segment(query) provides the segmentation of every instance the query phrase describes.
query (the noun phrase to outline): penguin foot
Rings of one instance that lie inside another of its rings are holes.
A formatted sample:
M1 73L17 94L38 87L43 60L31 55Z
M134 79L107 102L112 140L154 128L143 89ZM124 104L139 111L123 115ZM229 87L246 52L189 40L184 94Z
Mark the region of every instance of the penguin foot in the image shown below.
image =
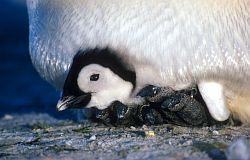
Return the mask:
M132 106L127 106L117 101L107 108L108 109L100 110L96 109L95 114L95 118L100 121L104 123L105 125L118 126L140 126L144 124L151 125L163 124L165 122L164 121L160 112L158 112L154 107L153 109L150 105Z
M167 87L162 87L162 88L150 85L142 89L138 94L138 96L145 97L149 104L148 107L141 112L139 112L139 116L140 114L143 122L151 124L157 124L164 123L175 124L183 126L200 126L211 125L211 118L205 105L200 95L197 87L188 88L184 90L179 91L175 91L171 88Z
M149 125L170 124L174 124L182 126L205 126L217 124L225 124L220 122L215 121L210 115L202 98L197 87L188 88L184 90L176 91L170 88L166 87L159 87L151 85L148 85L141 90L136 96L144 97L147 104L130 106L125 105L118 101L115 102L105 110L100 110L96 109L96 118L102 122L107 125L118 126L139 126L145 124Z
M95 118L100 121L107 125L118 126L130 126L136 124L135 120L136 108L137 107L131 107L127 106L122 103L118 101L116 101L113 103L107 108L103 110L100 110L96 109L95 112Z
M189 126L198 126L207 125L209 124L208 117L208 113L206 110L205 106L200 102L192 96L186 93L190 93L186 91L182 93L178 93L178 92L174 95L167 97L166 98L161 104L161 112L163 113L165 118L168 123L173 123L178 125Z

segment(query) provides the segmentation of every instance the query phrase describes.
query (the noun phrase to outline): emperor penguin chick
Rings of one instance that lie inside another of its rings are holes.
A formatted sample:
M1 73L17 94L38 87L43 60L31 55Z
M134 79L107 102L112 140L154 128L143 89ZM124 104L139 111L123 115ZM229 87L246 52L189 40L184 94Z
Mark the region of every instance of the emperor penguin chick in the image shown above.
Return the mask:
M96 49L92 50L87 50L83 52L79 52L74 58L73 62L66 80L64 86L62 98L57 105L57 110L63 110L67 108L84 107L95 107L101 110L105 109L110 106L112 102L116 101L120 101L122 103L128 103L129 99L131 99L133 91L135 87L136 81L136 76L135 71L131 70L132 68L127 65L115 54L111 50L107 49L99 50L101 49Z

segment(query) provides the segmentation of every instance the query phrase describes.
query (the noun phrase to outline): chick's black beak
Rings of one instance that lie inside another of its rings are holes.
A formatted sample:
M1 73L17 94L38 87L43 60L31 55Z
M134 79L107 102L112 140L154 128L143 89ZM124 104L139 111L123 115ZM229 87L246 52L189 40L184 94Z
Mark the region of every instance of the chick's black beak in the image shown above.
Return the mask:
M56 105L58 111L62 111L69 108L83 108L90 102L91 98L91 94L87 93L86 94L79 96L64 96L58 101L57 106Z

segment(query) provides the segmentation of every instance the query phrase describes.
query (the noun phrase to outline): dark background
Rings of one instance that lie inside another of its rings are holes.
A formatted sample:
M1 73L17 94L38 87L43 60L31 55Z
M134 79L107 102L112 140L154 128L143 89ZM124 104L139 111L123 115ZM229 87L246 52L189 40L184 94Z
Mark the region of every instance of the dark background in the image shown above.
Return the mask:
M22 114L34 112L37 113L47 113L53 116L59 118L64 117L72 117L68 111L64 112L57 112L55 106L60 94L59 91L57 91L51 86L46 82L42 80L32 65L29 55L28 42L28 18L25 0L0 0L0 21L1 19L0 28L0 77L0 118L7 114Z

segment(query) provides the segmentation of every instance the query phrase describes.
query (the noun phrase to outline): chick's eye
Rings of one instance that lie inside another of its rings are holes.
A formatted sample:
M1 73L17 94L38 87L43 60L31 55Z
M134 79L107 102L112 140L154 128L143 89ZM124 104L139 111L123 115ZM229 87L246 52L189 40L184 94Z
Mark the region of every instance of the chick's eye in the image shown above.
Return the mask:
M98 81L99 77L99 74L94 74L90 76L90 81Z

